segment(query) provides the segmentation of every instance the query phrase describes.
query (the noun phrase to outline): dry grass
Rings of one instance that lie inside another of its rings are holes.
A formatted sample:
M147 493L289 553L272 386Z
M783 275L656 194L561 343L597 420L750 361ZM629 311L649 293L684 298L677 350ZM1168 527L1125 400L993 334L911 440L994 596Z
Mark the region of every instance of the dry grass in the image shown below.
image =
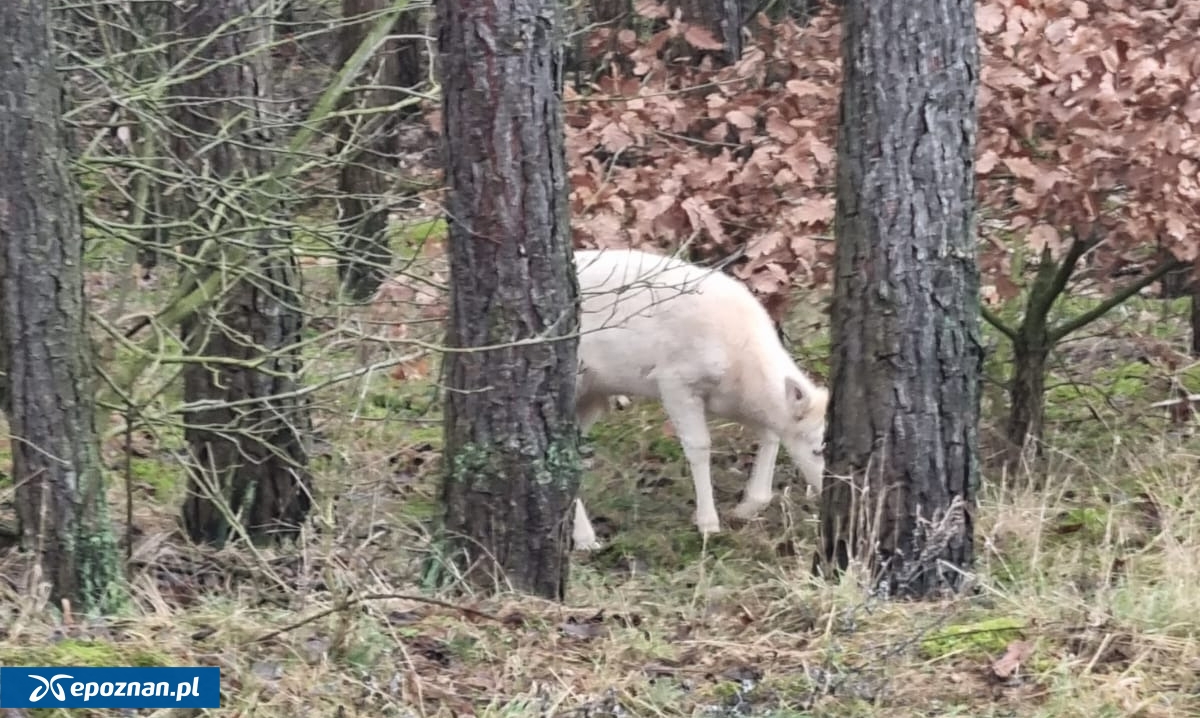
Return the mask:
M1200 471L1188 437L1139 430L1116 447L1097 451L1096 424L1057 434L1063 446L1089 449L1053 452L1048 472L1008 477L987 471L977 513L974 591L953 600L915 604L884 601L867 594L856 570L832 584L811 577L815 517L798 492L786 492L761 519L702 544L689 523L691 490L676 444L662 435L662 412L642 404L613 416L594 432L584 496L608 548L575 561L569 598L563 606L502 592L494 598L424 590L421 571L429 543L428 519L435 514L440 432L435 413L422 415L431 387L378 375L321 393L317 419L327 452L318 462L319 501L308 532L298 546L215 552L186 547L173 526L179 496L165 436L157 453L137 463L133 603L127 614L102 621L61 615L28 587L28 566L15 550L0 554L1 662L210 664L221 666L225 707L211 714L235 716L946 716L1184 716L1200 714L1200 647L1195 636L1200 606ZM718 503L728 513L751 463L753 447L732 427L718 428L714 447ZM1008 682L993 677L990 666L1018 638L1033 644L1032 654ZM809 316L796 319L793 339L806 338L805 351L820 355ZM332 373L363 359L350 350L312 364ZM124 506L124 484L112 486L113 506ZM780 480L796 471L781 460Z
M0 649L5 664L39 658L64 661L200 663L221 665L227 715L536 715L754 716L857 715L1186 716L1200 711L1200 649L1195 641L1200 553L1200 526L1194 513L1200 482L1188 459L1162 455L1136 479L1150 500L1104 503L1100 494L1063 498L1069 479L1060 477L1042 490L991 486L980 501L976 593L950 601L906 604L871 599L853 575L829 585L809 576L810 527L782 523L779 508L762 524L745 527L683 559L679 553L650 553L623 561L604 553L579 561L565 607L518 596L450 598L447 605L428 604L414 573L423 538L419 521L409 518L383 482L344 481L359 511L348 511L299 549L200 555L156 532L140 539L134 606L129 615L96 624L76 617L68 626L53 620L42 600L8 591L4 598L7 632ZM1034 643L1033 656L1010 683L989 677L989 664L1017 637ZM676 547L686 545L686 513L671 502L673 520L625 527L624 545L638 545L638 534L674 534ZM795 556L766 556L782 535L800 546ZM381 596L331 611L350 596ZM959 625L971 633L936 641ZM5 573L18 568L9 554Z

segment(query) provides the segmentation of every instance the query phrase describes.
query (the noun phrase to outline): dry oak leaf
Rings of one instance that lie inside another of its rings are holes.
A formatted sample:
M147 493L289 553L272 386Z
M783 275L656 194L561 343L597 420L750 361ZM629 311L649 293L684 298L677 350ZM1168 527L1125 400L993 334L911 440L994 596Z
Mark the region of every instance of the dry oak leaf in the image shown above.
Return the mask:
M614 122L604 127L600 134L600 139L605 148L612 152L620 152L635 144L635 139L618 124Z
M653 0L634 0L633 8L636 13L644 17L651 19L660 19L668 17L669 13L666 5L658 3Z
M1037 179L1043 172L1031 160L1021 157L1010 157L1003 160L1004 163L1015 176L1022 179L1033 180Z
M835 159L835 152L830 146L815 136L812 132L808 132L805 136L809 146L810 151L819 164L824 165L829 165Z
M827 89L816 83L806 80L794 79L786 82L785 86L789 93L800 96L810 95L825 96L827 93Z
M1177 213L1173 212L1169 212L1167 216L1166 225L1167 233L1173 238L1181 242L1185 240L1188 235L1188 230L1186 221Z
M712 207L702 200L693 196L685 199L681 202L681 206L687 214L690 224L695 231L702 228L707 231L711 239L720 244L725 243L725 235L719 219Z
M1026 662L1032 655L1034 648L1032 643L1025 641L1013 641L1007 647L1005 653L991 664L991 672L998 679L1008 679L1014 676L1019 669L1022 663Z
M1053 258L1060 256L1063 245L1061 237L1057 229L1047 223L1039 223L1027 234L1027 241L1031 249L1040 254L1048 247Z
M994 150L986 150L979 158L976 165L976 170L978 174L987 174L991 172L999 161L999 156Z
M684 39L693 47L702 50L719 50L724 48L724 43L716 39L712 32L706 28L694 25L688 25L683 34Z
M802 200L793 208L786 211L787 218L801 224L814 224L828 222L833 219L836 199L827 197Z
M708 166L703 172L698 175L699 181L703 182L705 186L718 186L727 181L729 174L736 169L731 159L730 154L728 149L722 149L721 153L710 161Z
M798 140L799 134L777 111L773 111L768 117L766 124L766 130L775 139L784 144L793 144Z
M759 236L755 238L747 245L745 255L750 258L755 258L771 254L781 247L786 245L786 241L782 232L774 231Z
M786 288L789 284L790 278L786 271L777 264L772 263L764 266L747 278L746 282L753 291L762 294L773 294Z
M815 183L818 169L814 161L795 144L792 149L783 154L781 158L791 170L806 186Z
M588 232L598 248L614 248L622 246L625 242L623 234L621 217L610 211L601 210L591 217L581 222L581 228Z
M725 115L725 119L734 126L740 129L748 129L754 127L755 122L752 116L742 110L737 109L729 111Z
M675 197L667 194L662 194L651 200L632 199L632 202L636 210L639 221L649 223L660 216L671 208L675 203Z
M981 34L989 34L997 31L1004 25L1005 19L1004 9L997 4L979 4L976 8L976 22L978 30Z

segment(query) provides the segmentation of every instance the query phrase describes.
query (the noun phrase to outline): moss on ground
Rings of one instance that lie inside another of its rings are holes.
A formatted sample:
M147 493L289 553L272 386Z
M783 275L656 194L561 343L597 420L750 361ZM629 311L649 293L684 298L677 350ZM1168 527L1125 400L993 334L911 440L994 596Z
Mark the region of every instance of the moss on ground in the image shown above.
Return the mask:
M444 240L447 234L447 226L444 218L438 217L403 225L394 225L389 231L389 236L393 251L404 257L409 257L419 253L424 244L428 242L436 242Z
M162 667L177 665L169 652L150 650L143 646L127 645L99 640L88 641L69 638L57 642L40 645L16 645L0 643L0 665L108 667L115 666Z
M923 655L929 658L943 658L949 655L959 655L981 660L1001 655L1011 641L1022 638L1028 627L1022 619L1004 616L967 623L951 625L935 632L921 641L920 646Z
M134 482L146 484L149 488L151 493L160 504L175 506L183 498L187 482L186 470L180 464L153 458L132 458L129 463Z

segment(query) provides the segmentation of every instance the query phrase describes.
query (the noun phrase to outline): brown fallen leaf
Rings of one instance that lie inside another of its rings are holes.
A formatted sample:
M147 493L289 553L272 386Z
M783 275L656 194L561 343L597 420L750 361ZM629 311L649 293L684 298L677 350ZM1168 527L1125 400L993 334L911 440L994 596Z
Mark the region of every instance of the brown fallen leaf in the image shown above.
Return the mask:
M716 38L712 32L706 28L696 25L688 25L683 33L683 37L689 44L697 49L704 50L719 50L724 48L724 43Z
M1008 644L1005 653L991 664L991 671L994 677L1004 680L1009 679L1015 675L1022 663L1026 662L1033 654L1033 644L1027 641L1014 641Z

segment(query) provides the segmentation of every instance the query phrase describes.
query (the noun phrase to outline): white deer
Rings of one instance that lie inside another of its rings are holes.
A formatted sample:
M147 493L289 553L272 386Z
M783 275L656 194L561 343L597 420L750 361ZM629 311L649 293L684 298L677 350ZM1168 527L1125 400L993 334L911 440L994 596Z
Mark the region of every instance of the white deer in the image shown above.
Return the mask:
M740 519L751 519L773 500L772 480L780 442L804 475L810 495L821 488L824 470L823 448L828 391L814 383L787 354L764 307L741 282L716 270L700 267L674 258L633 250L579 250L574 253L581 294L579 365L576 415L581 431L586 433L607 410L610 397L644 397L659 400L673 424L689 464L696 496L695 524L704 535L721 531L710 478L710 437L706 421L709 414L737 422L757 432L759 447L743 499L732 512ZM575 506L573 538L577 551L598 548L595 533L580 499Z

